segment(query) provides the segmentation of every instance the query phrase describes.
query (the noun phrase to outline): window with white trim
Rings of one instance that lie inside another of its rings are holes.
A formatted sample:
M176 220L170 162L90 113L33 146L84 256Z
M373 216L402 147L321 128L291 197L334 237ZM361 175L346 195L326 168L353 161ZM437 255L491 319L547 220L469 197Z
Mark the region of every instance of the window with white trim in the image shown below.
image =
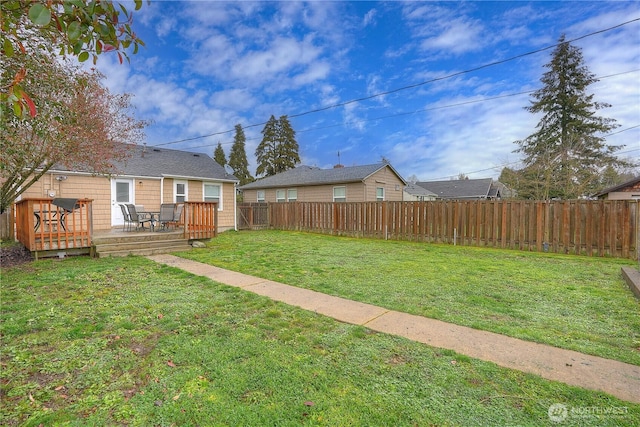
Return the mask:
M206 202L218 202L218 210L222 210L222 186L219 184L207 183L203 183L203 200Z
M384 187L377 187L376 190L376 201L384 201L385 199L385 191Z
M174 180L174 202L181 203L187 201L188 187L188 182L186 181Z
M340 186L338 187L334 187L333 190L333 201L336 202L346 202L346 187L344 186Z
M265 191L263 190L257 190L257 202L260 203L264 203L265 201Z
M276 190L276 202L285 202L285 190Z
M290 189L288 190L287 191L287 201L292 202L298 201L297 200L297 189Z

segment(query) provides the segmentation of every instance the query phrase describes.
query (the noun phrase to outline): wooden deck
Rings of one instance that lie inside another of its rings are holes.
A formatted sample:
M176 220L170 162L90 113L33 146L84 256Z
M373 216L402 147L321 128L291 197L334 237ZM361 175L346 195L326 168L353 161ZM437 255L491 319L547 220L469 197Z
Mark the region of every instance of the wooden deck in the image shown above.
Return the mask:
M95 239L102 239L109 236L125 236L130 241L146 242L156 240L166 240L164 236L180 235L180 239L187 241L213 238L217 235L218 215L217 203L207 202L186 202L180 224L174 232L145 230L137 231L123 231L122 227L115 227L110 230L93 231L92 199L78 199L70 206L61 207L52 203L54 199L44 198L26 198L15 204L16 233L17 239L37 257L44 257L87 254L95 254Z

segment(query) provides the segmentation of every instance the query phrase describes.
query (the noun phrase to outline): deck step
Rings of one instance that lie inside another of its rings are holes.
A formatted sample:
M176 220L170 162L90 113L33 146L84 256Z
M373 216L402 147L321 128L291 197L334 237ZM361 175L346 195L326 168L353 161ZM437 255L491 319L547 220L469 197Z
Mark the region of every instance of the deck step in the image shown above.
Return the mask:
M187 243L186 245L174 246L145 247L111 250L107 248L100 249L96 248L96 256L101 257L139 255L142 256L162 254L177 252L188 251L193 248Z
M132 233L128 235L102 236L94 238L95 254L98 257L135 255L151 255L184 251L188 251L192 248L187 239L184 239L182 233L160 232L152 233Z

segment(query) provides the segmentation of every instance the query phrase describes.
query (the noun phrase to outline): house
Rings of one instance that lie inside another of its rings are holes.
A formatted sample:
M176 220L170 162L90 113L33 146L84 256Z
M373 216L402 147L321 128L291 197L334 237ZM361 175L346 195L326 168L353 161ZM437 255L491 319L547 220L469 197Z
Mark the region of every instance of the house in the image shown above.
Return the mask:
M347 167L339 165L331 169L323 169L311 166L299 166L295 168L239 187L244 192L244 202L284 202L288 201L313 202L341 202L388 201L403 201L403 190L406 182L394 168L387 162L367 165Z
M437 200L438 196L434 193L430 191L425 188L421 187L415 183L408 183L404 190L404 201L430 201Z
M492 200L510 196L510 191L503 184L490 178L483 179L468 179L440 181L432 181L416 182L417 185L435 194L440 199L465 200Z
M137 145L132 147L132 156L121 162L114 164L112 177L100 176L78 170L69 170L60 166L55 166L22 194L20 198L85 198L92 199L93 230L104 230L123 225L123 218L119 203L131 203L144 206L145 210L159 211L161 203L172 203L188 201L218 201L218 227L220 231L235 228L235 197L238 180L206 154L160 148L151 148Z
M640 199L640 176L616 186L610 187L594 195L597 199L618 200Z

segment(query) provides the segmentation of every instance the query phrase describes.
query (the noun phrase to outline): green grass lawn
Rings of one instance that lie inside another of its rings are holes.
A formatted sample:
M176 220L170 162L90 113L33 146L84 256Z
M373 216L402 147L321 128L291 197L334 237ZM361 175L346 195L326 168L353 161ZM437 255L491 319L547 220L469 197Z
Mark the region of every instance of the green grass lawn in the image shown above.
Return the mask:
M640 424L640 407L603 394L553 382L446 351L336 321L138 257L95 259L85 257L40 261L1 271L0 358L0 426L57 426L288 426L311 425L342 426L532 426L557 425L549 420L549 406L560 402L569 408L569 417L561 426L616 426ZM287 235L258 233L274 243L286 245ZM220 243L233 244L238 235L221 237ZM601 408L601 415L583 408ZM362 242L363 253L369 242Z
M183 253L184 257L256 276L417 315L425 316L475 328L640 365L640 304L629 290L620 273L621 266L634 264L628 260L571 256L432 244L339 237L315 234L273 231L223 233L208 244L209 249Z

